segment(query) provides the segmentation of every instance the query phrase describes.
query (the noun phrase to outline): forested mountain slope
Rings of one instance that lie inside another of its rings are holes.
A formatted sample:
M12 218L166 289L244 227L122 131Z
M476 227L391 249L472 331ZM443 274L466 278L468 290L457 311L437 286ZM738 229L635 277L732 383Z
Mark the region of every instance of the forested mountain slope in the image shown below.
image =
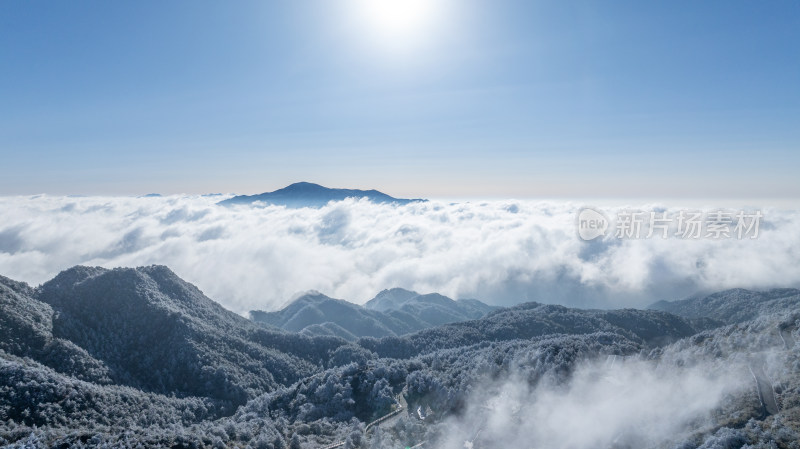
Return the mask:
M441 349L469 345L487 341L503 341L517 339L527 339L552 334L589 334L599 332L615 333L636 342L649 345L660 345L691 335L697 331L689 320L665 312L630 309L614 310L584 310L555 305L547 305L531 302L493 312L481 319L450 324L425 330L403 337L389 337L378 340L367 338L359 340L360 345L384 357L405 358Z
M94 358L83 349L68 340L55 337L53 333L54 310L49 306L33 298L34 290L27 285L0 276L0 349L11 355L30 358L52 367L58 371L76 378L103 384L111 383L109 369L103 362Z
M675 301L660 301L650 306L650 309L666 311L681 316L692 318L708 317L729 324L744 322L768 314L778 314L800 310L800 289L773 289L765 291L755 291L743 289L731 289L707 295L694 296L686 299Z
M38 288L0 277L0 448L125 447L304 449L335 447L382 449L392 447L555 447L574 438L585 438L569 447L629 447L659 449L796 449L800 435L800 356L798 348L800 313L792 309L793 294L786 289L762 295L722 292L720 297L736 299L736 309L756 308L762 316L720 328L722 318L737 320L737 315L716 314L717 319L687 318L656 310L585 310L533 303L493 311L483 317L396 336L362 338L350 343L338 337L313 337L258 324L227 311L165 267L153 266L133 269L71 268ZM398 290L382 292L380 312L314 294L287 308L284 319L303 331L336 323L312 324L316 313L340 315L342 324L396 332L381 319L424 304L447 308L453 305L444 297ZM587 420L578 430L568 419L582 416ZM484 313L481 304L472 304L477 313ZM722 303L709 310L726 310Z
M327 357L328 353L345 343L338 339L323 338L313 339L264 329L225 309L205 296L194 286L182 280L166 267L153 266L133 269L108 270L99 268L77 267L65 271L37 289L34 296L56 311L52 321L53 336L75 343L109 368L111 377L118 383L157 393L204 396L239 404L258 394L295 381L314 372Z

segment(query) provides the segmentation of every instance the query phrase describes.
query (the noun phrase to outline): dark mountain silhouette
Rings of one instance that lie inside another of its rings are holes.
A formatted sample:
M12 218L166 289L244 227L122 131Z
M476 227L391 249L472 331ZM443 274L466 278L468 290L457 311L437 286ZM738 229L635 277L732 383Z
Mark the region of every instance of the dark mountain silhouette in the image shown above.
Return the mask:
M761 315L800 311L800 290L796 289L785 288L762 291L755 291L743 289L732 289L707 295L699 295L676 301L660 301L651 305L649 309L666 311L681 316L689 318L710 318L728 324L738 323L754 319Z
M310 293L300 297L278 312L251 311L250 316L253 321L277 327L284 330L303 333L307 335L328 335L353 340L359 337L375 337L398 336L443 324L479 318L496 309L476 300L455 301L442 295L434 294L422 295L403 289L383 290L363 307L347 301L328 297L319 293Z
M392 197L376 190L365 190L328 188L317 184L306 182L299 182L274 191L255 195L239 195L219 202L220 205L251 204L256 202L275 205L283 205L291 208L310 207L321 207L332 201L340 201L350 198L360 199L365 198L374 203L388 203L405 204L417 201L425 201L420 199L401 199Z

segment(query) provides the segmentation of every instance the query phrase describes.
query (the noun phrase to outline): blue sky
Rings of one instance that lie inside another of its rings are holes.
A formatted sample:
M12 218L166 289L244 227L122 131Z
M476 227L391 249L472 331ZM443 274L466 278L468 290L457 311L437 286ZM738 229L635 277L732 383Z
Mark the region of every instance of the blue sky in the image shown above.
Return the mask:
M342 187L373 187L398 196L459 197L663 197L799 198L797 171L800 166L800 4L796 1L513 1L429 0L394 31L396 18L365 2L390 3L400 0L48 2L7 0L0 7L0 194L101 194L261 192L302 180Z

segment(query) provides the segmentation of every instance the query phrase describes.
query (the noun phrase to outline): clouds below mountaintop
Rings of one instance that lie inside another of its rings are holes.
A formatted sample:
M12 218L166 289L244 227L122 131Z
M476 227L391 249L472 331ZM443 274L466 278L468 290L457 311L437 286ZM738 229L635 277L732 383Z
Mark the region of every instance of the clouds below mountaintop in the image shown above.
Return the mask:
M454 297L475 297L499 305L531 300L595 307L641 306L660 298L673 299L696 291L741 287L797 286L800 282L800 212L767 210L758 240L607 239L590 243L579 241L575 231L575 216L580 205L566 202L500 201L453 204L433 202L396 206L349 200L319 209L251 208L226 208L215 205L220 197L165 197L161 198L59 197L0 197L0 274L37 285L72 265L131 266L163 264L235 312L278 308L298 292L314 289L335 297L364 302L383 288L402 287L422 292L438 292Z
M535 387L531 387L522 369L506 379L474 388L463 415L445 420L450 426L436 446L445 449L471 448L473 439L492 442L495 447L520 447L584 449L604 447L685 447L676 443L689 439L692 430L711 424L710 413L724 403L724 398L738 394L751 384L745 366L732 365L722 369L710 361L696 360L693 366L680 367L634 359L627 361L617 361L610 367L600 361L581 363L567 382L556 383L547 378Z

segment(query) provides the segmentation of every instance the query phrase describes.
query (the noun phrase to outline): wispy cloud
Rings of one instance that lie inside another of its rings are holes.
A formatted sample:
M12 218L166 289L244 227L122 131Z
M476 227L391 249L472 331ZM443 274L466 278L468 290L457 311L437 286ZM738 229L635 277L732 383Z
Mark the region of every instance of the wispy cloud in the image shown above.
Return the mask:
M252 208L227 208L216 206L219 197L184 197L142 198L38 196L0 198L0 274L37 284L74 265L129 266L164 264L226 306L238 312L278 307L298 292L312 289L362 303L383 288L399 286L423 292L437 291L455 297L477 297L500 305L529 300L601 307L640 306L655 299L672 298L700 290L798 285L797 267L800 263L800 212L766 209L761 234L757 240L696 240L664 239L580 241L575 232L575 215L581 204L565 202L499 201L454 204L439 202L417 203L404 206L377 205L362 201L345 201L318 209Z
M568 383L554 383L544 379L539 385L529 385L523 370L519 370L506 380L487 384L475 389L462 416L444 422L450 429L436 446L448 449L471 447L473 441L491 442L494 447L520 447L582 449L610 447L660 447L665 443L679 441L710 422L711 413L728 394L742 391L749 386L746 369L713 369L713 364L704 362L685 368L636 359L624 361L620 358L612 364L602 361L581 363Z

